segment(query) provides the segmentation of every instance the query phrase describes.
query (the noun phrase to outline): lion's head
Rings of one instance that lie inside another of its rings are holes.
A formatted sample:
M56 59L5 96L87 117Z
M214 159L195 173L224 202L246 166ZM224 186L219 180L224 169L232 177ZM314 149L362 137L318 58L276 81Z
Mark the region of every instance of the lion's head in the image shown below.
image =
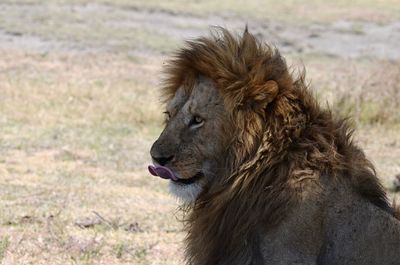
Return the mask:
M170 191L187 202L193 201L208 183L212 181L224 167L227 148L229 146L233 127L228 114L224 106L223 99L212 80L199 75L191 90L186 89L182 86L178 88L172 99L170 99L166 107L166 124L165 128L158 139L153 145L151 149L151 155L155 165L166 167L171 170L172 174L177 179L170 181Z
M292 109L285 100L275 102L274 100L291 88L293 81L287 70L286 63L276 50L267 46L260 46L254 37L246 31L239 41L226 30L220 29L210 38L202 38L188 43L188 47L179 51L174 60L170 61L166 68L167 77L163 91L167 105L165 112L167 116L166 126L160 137L152 146L151 153L155 166L148 168L152 174L171 179L170 191L187 201L194 201L202 191L211 189L209 183L213 182L212 188L217 192L219 186L232 180L235 173L244 162L254 157L261 144L265 149L270 139L269 134L281 125L281 111L290 116ZM267 115L272 111L276 112L273 119L280 118L279 122L271 119ZM288 124L294 122L302 124L296 117L284 122Z

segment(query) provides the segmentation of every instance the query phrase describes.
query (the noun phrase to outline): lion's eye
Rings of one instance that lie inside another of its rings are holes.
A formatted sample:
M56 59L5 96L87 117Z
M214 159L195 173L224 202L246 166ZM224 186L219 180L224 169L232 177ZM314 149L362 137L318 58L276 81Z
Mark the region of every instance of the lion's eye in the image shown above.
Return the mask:
M198 116L194 116L190 122L189 125L189 127L195 128L200 127L203 125L204 122L204 118L203 120L202 118Z
M203 122L203 119L201 117L197 116L195 116L194 119L194 123L198 124Z

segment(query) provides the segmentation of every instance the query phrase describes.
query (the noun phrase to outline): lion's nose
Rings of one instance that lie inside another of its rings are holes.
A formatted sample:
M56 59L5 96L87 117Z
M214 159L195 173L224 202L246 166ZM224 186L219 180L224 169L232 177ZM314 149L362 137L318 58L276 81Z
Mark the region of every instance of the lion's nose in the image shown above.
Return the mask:
M160 157L152 156L152 159L158 163L159 165L163 166L167 164L167 163L173 159L173 156L165 157Z

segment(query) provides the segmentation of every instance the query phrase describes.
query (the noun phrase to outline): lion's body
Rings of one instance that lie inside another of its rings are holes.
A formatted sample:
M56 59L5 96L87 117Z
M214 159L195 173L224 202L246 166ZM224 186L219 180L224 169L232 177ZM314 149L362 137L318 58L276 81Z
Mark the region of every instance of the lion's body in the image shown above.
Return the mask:
M300 202L277 227L266 232L263 236L261 251L264 259L262 264L335 264L364 265L371 264L399 264L400 236L400 222L385 211L372 204L351 189L349 185L343 183L330 187L328 176L321 186L325 188L318 193L306 196L305 200ZM313 183L306 183L311 181L306 179L304 184L315 191L321 189Z
M253 36L246 31L242 37L236 38L222 29L222 35L205 38L189 43L189 47L181 50L167 68L168 79L164 90L168 104L167 110L171 117L164 131L151 150L153 158L172 170L184 181L171 183L173 192L182 198L191 197L185 205L187 237L187 262L192 265L243 264L400 264L400 222L395 216L393 208L388 204L385 193L375 174L373 167L359 148L352 143L351 130L345 121L335 119L329 111L321 109L306 87L303 76L295 80L289 73L285 62L278 52L257 42Z

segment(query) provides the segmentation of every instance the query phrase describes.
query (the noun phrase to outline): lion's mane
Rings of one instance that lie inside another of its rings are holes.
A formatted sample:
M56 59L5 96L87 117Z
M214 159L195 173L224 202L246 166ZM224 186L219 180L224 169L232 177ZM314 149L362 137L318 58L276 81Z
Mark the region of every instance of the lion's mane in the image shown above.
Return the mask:
M212 79L222 95L231 118L237 126L234 140L227 154L226 175L219 176L219 180L206 188L193 205L188 206L186 225L188 231L187 244L188 264L219 264L220 261L238 263L246 257L251 257L255 264L261 256L256 247L246 247L242 245L253 246L260 244L256 229L262 222L267 229L276 226L300 199L302 186L295 184L306 178L313 178L318 182L320 176L328 176L335 182L347 179L356 191L374 204L388 211L393 211L387 201L384 190L377 179L375 170L364 154L351 140L352 130L345 119L335 119L330 111L322 109L308 90L303 73L296 76L289 71L285 61L276 49L260 42L246 30L242 36L235 36L224 29L218 29L209 37L187 42L186 47L177 52L172 60L167 64L164 91L166 101L171 99L179 87L191 90L198 75L204 75Z

